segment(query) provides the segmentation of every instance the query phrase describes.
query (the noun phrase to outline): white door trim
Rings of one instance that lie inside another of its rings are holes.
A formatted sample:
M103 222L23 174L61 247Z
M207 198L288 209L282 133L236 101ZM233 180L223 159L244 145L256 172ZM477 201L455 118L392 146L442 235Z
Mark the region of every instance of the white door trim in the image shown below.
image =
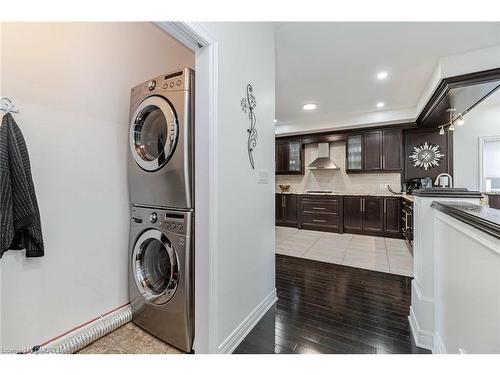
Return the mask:
M478 184L480 191L486 191L486 186L484 186L484 167L483 152L485 144L485 143L490 142L500 141L500 136L496 135L492 136L482 136L478 137L479 143L479 148L478 146L479 154L478 156L479 160L479 184Z
M195 94L195 140L195 282L195 332L194 349L196 353L218 353L216 308L217 304L217 246L218 241L217 182L217 153L218 83L218 42L201 24L188 22L157 22L154 24L196 53Z

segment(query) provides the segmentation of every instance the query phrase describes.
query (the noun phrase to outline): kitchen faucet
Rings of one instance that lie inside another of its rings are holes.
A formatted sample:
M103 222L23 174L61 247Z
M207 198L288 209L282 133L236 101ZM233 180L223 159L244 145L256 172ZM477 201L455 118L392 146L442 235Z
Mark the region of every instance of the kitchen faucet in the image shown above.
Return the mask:
M451 189L453 187L453 183L452 176L450 174L446 173L440 173L436 178L435 182L434 180L434 185L438 185L440 177L445 176L447 176L449 180L448 184ZM443 187L445 187L444 183L442 186Z

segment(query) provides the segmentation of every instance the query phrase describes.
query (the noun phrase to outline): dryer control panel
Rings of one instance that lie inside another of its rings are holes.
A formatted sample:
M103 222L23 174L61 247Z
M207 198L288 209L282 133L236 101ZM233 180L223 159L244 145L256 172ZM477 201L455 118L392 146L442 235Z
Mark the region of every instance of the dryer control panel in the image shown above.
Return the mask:
M162 75L151 79L131 89L131 103L135 103L146 96L157 93L188 90L192 90L194 83L194 71L189 68L185 68L178 71Z
M189 236L191 235L191 225L193 212L189 211L178 211L139 207L134 207L132 210L132 225L137 226L141 226L150 228L155 227L161 230L182 235Z

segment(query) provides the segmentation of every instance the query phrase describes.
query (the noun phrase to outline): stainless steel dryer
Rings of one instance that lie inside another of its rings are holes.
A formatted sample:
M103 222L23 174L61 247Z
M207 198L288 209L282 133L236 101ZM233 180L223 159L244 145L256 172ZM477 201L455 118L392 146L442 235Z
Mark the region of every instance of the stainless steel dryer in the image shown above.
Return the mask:
M162 340L186 352L190 352L192 348L194 332L194 296L193 251L192 231L193 215L192 211L183 211L167 210L138 207L132 207L132 215L130 237L130 253L129 292L131 302L133 322L148 332Z
M131 92L130 121L129 141L130 147L128 176L131 201L132 205L143 205L157 207L169 207L183 209L189 209L193 207L193 193L194 159L193 155L194 123L194 71L188 68L184 68L149 80L133 88Z

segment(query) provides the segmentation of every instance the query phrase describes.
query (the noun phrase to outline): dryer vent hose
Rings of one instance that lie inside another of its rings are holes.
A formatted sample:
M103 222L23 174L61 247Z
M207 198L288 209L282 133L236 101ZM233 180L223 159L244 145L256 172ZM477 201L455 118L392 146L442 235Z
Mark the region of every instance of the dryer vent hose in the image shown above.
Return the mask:
M132 311L130 306L128 306L109 317L98 320L87 328L87 327L69 337L51 345L38 347L40 348L35 353L48 353L71 354L76 352L87 346L93 342L124 325L132 320Z

